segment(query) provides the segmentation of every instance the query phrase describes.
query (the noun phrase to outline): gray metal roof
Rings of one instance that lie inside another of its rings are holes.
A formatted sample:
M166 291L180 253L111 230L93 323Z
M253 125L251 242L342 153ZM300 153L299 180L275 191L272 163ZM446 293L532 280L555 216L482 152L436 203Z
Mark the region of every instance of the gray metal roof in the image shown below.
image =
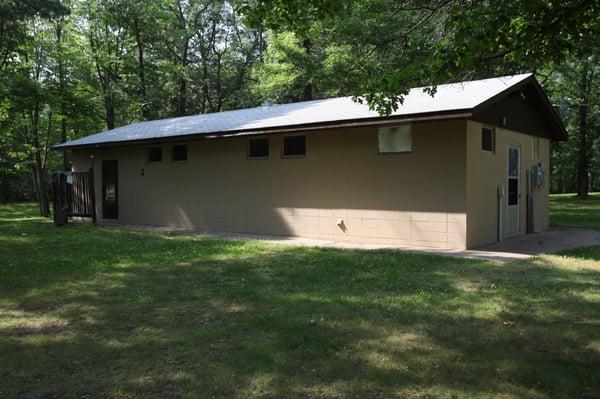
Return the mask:
M293 126L310 125L378 118L379 114L365 105L354 102L351 97L336 98L229 111L135 123L67 142L53 147L58 149L74 147L103 145L113 143L174 138L180 136L222 134L238 132L275 129ZM468 111L529 78L531 74L516 75L451 84L439 85L434 96L429 95L421 88L411 89L398 110L392 113L392 117L455 111Z

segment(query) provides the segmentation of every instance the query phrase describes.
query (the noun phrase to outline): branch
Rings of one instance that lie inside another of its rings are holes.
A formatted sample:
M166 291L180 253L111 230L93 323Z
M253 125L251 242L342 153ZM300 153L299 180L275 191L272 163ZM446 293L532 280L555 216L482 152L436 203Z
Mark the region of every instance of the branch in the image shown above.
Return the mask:
M41 169L45 171L45 166L47 158L49 147L50 133L51 135L52 120L53 112L52 107L50 107L49 112L48 121L48 125L46 137L44 145L44 153L42 159Z
M504 51L481 58L482 61L490 61L495 59L502 58L513 52L521 49L540 38L542 35L547 34L555 35L559 33L551 31L564 19L575 13L579 12L586 4L590 3L590 0L583 0L570 9L567 9L562 13L551 23L545 26L542 26L531 38L524 40L519 44L510 48L505 49Z

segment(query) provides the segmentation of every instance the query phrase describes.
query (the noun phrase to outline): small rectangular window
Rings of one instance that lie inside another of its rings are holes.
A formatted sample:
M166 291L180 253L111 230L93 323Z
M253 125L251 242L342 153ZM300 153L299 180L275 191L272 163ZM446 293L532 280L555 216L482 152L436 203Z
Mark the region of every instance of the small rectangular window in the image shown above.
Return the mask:
M540 138L538 137L533 137L532 140L532 159L537 161L538 159L539 161L540 151Z
M482 146L481 144L482 151L485 151L494 153L495 151L495 136L494 131L492 128L488 128L484 127L483 129L482 127L482 132L481 136Z
M283 157L300 157L305 156L306 152L306 136L301 135L299 136L285 136L283 143Z
M378 129L378 153L393 153L412 152L412 138L411 125L409 124L393 127L384 127Z
M148 150L148 162L162 162L162 147L158 146L156 147L149 147Z
M173 145L172 148L172 155L171 160L175 162L187 161L187 146L185 145Z
M253 159L268 158L269 156L269 138L255 138L253 139L249 139L248 144L248 157Z

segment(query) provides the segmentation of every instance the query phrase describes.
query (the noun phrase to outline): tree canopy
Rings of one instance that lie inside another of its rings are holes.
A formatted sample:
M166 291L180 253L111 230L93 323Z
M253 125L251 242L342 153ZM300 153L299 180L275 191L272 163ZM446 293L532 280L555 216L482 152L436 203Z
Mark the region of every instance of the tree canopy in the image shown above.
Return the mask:
M535 72L567 124L572 140L554 145L552 189L562 191L578 190L583 197L590 187L600 187L599 116L600 0L531 1L389 0L0 0L0 201L37 198L42 214L48 214L47 185L49 171L68 167L69 159L48 149L53 144L138 121L256 106L265 101L282 103L345 95L353 96L384 115L396 109L411 86L428 86L433 95L436 84L512 73Z

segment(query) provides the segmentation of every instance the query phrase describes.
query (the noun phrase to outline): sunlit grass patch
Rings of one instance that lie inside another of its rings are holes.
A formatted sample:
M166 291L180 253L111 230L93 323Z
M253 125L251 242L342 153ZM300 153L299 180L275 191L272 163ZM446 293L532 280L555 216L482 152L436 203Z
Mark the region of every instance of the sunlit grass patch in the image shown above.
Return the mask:
M594 229L600 229L600 193L590 193L589 197L584 200L579 200L575 194L558 194L550 196L550 224L554 226L559 226L578 227Z
M228 241L200 235L140 231L73 224L60 229L35 217L34 206L21 204L0 213L0 397L136 397L341 398L352 397L463 398L580 397L600 390L600 247L581 249L504 264L389 251L355 251L294 247L249 241Z

